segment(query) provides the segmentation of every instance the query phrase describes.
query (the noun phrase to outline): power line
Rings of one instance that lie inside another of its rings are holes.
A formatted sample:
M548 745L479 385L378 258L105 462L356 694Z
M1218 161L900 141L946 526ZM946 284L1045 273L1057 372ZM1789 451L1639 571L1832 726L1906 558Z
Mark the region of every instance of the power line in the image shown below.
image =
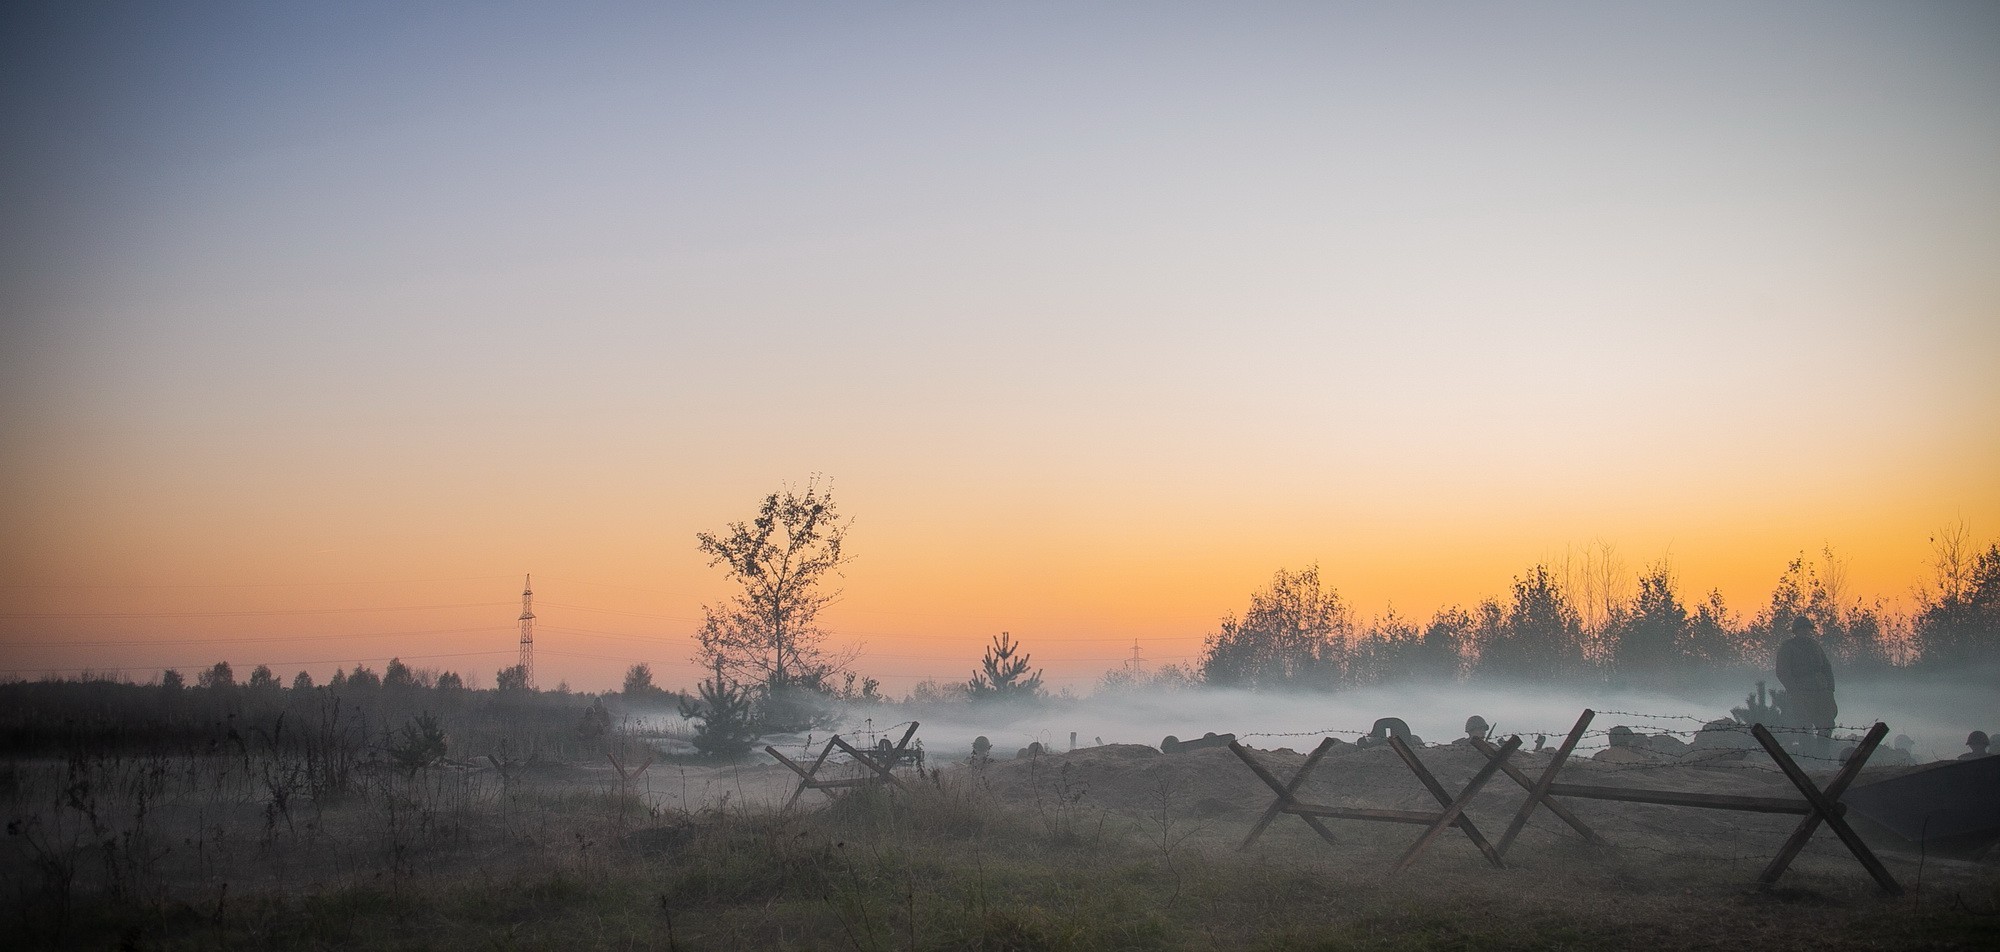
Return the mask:
M972 619L1000 623L1013 616L1004 614L991 614L972 616L947 611L927 612L887 609L842 608L846 613L926 618ZM696 593L599 582L545 575L545 579L561 582L682 598L704 598ZM1205 614L1164 616L1174 620L1192 620L1199 619L1205 623L1212 622L1217 616ZM1057 624L1079 623L1089 619L1056 619ZM696 620L673 616L658 615L644 617L676 618L680 620ZM558 606L554 603L544 603L553 607L571 607ZM646 614L635 612L620 612L637 615ZM614 611L607 609L583 609L587 610ZM1115 638L1105 640L1120 641L1125 639Z
M605 638L666 647L686 647L692 644L692 639L685 636L656 636L638 635L547 625L542 625L537 629L544 632L552 632L589 638Z
M119 590L184 589L264 588L422 584L469 581L489 581L512 576L482 576L476 577L388 580L305 581L298 582L206 583L32 583L10 582L0 583L0 588L57 590L64 589Z
M422 655L396 655L359 658L337 659L296 660L261 662L268 667L285 667L293 665L334 664L356 664L394 660L430 660L444 658L484 656L512 653L511 649ZM190 664L177 664L129 667L76 666L59 668L24 668L0 669L0 673L16 674L29 673L92 672L121 672L152 671L173 668L192 668L205 667L201 662Z
M563 608L571 610L603 613L669 620L698 622L704 619L685 616L667 615L616 609L600 608L544 601L544 607Z
M558 577L545 575L545 579L573 584L578 584L646 593L691 598L702 597L691 593L647 588Z
M254 636L238 638L176 639L153 640L139 639L41 642L12 642L0 643L0 649L38 649L128 647L181 647L185 646L327 641L361 638L471 633L489 633L501 629L501 625L468 628L441 629L307 635L290 635Z
M317 615L404 611L418 611L490 607L511 604L507 602L483 602L434 605L307 609L163 612L0 613L0 619L29 620L74 619L171 618L180 617L239 617Z
M668 664L696 668L701 667L691 662L665 661L656 662L646 658L618 657L576 652L560 650L545 650L544 653L556 656L627 663Z

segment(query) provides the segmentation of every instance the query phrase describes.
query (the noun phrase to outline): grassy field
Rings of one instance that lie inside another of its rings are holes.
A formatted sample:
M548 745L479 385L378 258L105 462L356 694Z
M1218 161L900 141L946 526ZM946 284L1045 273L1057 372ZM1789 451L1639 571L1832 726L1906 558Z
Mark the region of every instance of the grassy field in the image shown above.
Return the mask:
M1038 784L996 783L1005 764L911 775L912 792L860 791L781 812L759 797L722 795L697 808L667 808L657 789L685 781L686 771L660 763L640 782L580 764L549 763L483 771L357 765L342 792L309 797L291 791L279 761L224 754L196 757L78 757L11 762L0 779L10 824L5 869L10 945L55 948L1075 949L1992 948L2000 941L2000 876L1992 864L1896 862L1912 894L1885 899L1855 865L1821 844L1773 891L1753 888L1755 862L1673 850L1592 848L1574 840L1540 843L1506 870L1490 870L1462 840L1441 843L1404 876L1382 875L1415 827L1339 823L1339 851L1287 820L1248 853L1234 849L1260 801L1226 811L1163 782L1152 802L1124 800L1111 810L1055 756L1035 768Z

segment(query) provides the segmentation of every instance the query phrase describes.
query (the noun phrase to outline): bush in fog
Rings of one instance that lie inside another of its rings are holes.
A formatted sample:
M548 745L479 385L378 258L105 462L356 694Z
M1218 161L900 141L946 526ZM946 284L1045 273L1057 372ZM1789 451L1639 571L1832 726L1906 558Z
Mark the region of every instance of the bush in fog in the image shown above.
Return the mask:
M716 756L733 756L742 754L752 748L757 736L753 718L753 696L749 690L726 681L722 666L717 664L712 678L700 684L696 698L683 700L679 706L680 715L695 722L694 746L703 753Z
M933 678L927 678L913 685L911 692L906 698L907 703L928 705L940 704L965 703L968 699L968 683L959 681L947 682L940 682Z
M1040 668L1029 674L1030 655L1019 652L1020 645L1012 640L1009 632L1001 632L985 650L979 670L966 685L966 694L974 703L1020 702L1038 700L1042 695L1042 673Z
M411 718L403 725L398 736L392 737L386 747L393 762L409 773L440 761L445 757L448 747L446 735L438 719L426 711Z
M1096 688L1097 692L1114 694L1141 690L1160 691L1183 690L1199 686L1200 682L1198 675L1185 666L1177 663L1167 663L1150 672L1140 668L1128 666L1110 670L1101 677Z

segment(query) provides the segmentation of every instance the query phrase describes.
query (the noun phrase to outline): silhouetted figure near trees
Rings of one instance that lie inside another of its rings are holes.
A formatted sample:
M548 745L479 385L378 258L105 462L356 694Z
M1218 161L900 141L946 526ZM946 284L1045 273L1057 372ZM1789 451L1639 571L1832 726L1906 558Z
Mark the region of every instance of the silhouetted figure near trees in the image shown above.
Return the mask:
M1776 659L1777 677L1786 690L1785 712L1798 726L1809 729L1819 739L1812 744L1823 757L1830 741L1838 710L1834 695L1835 683L1831 664L1815 637L1813 623L1804 616L1797 616L1792 623L1793 636L1779 647Z

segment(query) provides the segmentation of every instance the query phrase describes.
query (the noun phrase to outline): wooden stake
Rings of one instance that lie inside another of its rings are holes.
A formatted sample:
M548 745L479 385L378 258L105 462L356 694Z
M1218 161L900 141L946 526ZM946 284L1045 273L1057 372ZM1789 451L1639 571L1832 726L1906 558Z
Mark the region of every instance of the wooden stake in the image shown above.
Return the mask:
M1594 716L1594 711L1585 709L1541 776L1529 791L1529 796L1518 811L1500 840L1497 851L1503 856L1530 819L1537 805L1543 803L1558 773L1577 746ZM1585 836L1602 846L1605 842L1586 832Z
M1496 868L1505 868L1501 856L1483 836L1470 818L1463 815L1463 809L1470 799L1492 776L1521 743L1519 736L1511 737L1501 746L1498 757L1491 759L1474 776L1456 798L1451 797L1400 737L1391 735L1389 743L1424 785L1445 808L1432 825L1405 853L1391 871L1392 875L1408 867L1417 857L1448 826L1457 825Z
M1812 809L1759 877L1760 883L1767 886L1775 882L1801 850L1823 820L1889 896L1902 895L1902 887L1847 824L1837 801L1888 732L1887 724L1877 722L1824 792L1819 789L1762 724L1753 725L1752 733L1810 805Z

